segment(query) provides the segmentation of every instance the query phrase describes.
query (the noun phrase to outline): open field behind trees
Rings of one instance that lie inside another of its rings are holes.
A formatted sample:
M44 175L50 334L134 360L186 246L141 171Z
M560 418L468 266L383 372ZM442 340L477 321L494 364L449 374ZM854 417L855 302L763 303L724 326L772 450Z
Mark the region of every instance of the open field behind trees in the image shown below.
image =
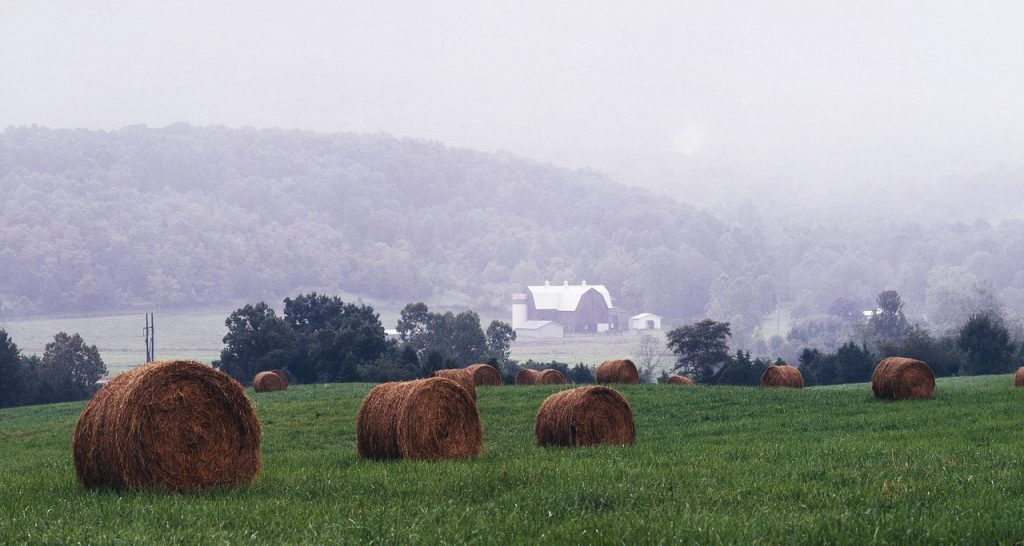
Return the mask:
M97 346L110 374L115 375L146 361L143 338L143 313L132 313L74 317L59 317L0 320L0 328L5 329L25 355L41 354L57 332L80 333L88 344ZM218 358L223 345L222 339L227 330L223 322L232 309L218 310L174 311L156 314L156 350L158 359L190 359L209 363ZM570 336L562 339L548 340L521 339L511 345L511 358L523 361L530 359L540 362L555 360L572 365L578 362L594 365L611 358L634 357L641 336L634 331L622 334ZM401 307L375 307L385 328L395 328ZM510 317L482 315L482 322L485 326L493 319L508 321ZM660 346L664 347L663 332L653 332ZM284 306L279 301L271 304L280 315ZM667 355L662 362L664 366L670 366L673 360Z
M254 397L264 429L263 472L251 487L237 491L178 496L147 493L84 492L75 483L69 440L83 402L0 410L0 543L292 543L655 543L659 542L742 543L1010 543L1024 538L1024 389L1013 389L1010 376L939 379L936 399L897 403L875 401L866 383L804 390L644 385L620 387L633 406L637 424L637 444L631 448L541 449L533 447L533 417L540 403L559 386L480 388L478 397L485 430L485 454L478 460L440 463L362 462L354 454L354 416L370 384L305 385Z

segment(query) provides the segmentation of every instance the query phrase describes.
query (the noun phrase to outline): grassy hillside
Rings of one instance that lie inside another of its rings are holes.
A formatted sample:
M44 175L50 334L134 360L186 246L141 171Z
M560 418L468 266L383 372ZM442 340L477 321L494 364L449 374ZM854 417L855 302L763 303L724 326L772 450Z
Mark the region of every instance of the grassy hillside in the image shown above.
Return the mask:
M824 543L992 543L1024 540L1024 443L1016 434L1024 423L1024 390L1013 389L1007 376L941 380L934 400L898 403L874 401L866 384L798 391L707 387L623 386L637 418L637 443L633 448L539 449L532 445L532 418L541 401L558 387L480 388L479 401L485 428L485 454L480 460L442 463L362 462L354 456L354 414L370 385L315 385L254 397L264 427L263 470L255 484L246 490L181 496L84 491L75 484L69 449L71 432L82 403L0 410L0 543L313 543L655 543L659 542Z

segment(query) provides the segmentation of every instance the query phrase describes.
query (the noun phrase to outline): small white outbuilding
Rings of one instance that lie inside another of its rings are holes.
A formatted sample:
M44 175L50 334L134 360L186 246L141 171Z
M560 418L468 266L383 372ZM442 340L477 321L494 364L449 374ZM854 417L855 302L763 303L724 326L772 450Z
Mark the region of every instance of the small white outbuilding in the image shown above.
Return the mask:
M644 312L630 317L629 324L631 330L661 330L662 326L661 325L662 317L652 313Z

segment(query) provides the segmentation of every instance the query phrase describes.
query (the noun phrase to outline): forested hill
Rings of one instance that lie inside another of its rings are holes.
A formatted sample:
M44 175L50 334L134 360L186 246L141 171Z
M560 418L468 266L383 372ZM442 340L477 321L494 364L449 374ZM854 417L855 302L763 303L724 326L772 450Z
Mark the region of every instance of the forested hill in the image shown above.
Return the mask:
M620 186L593 172L564 170L502 154L481 153L380 135L320 134L299 131L209 128L178 125L160 129L134 127L111 132L10 127L0 137L0 191L4 197L0 219L0 310L16 313L110 309L147 303L171 306L187 306L292 293L304 286L338 290L401 301L447 297L475 307L505 308L509 292L526 283L588 280L608 284L622 306L678 317L702 315L712 281L721 271L758 276L766 271L763 240L745 228L730 228L711 215L657 195Z
M834 328L814 320L833 312L845 318L874 307L877 293L893 288L902 295L908 315L941 331L960 324L977 308L1004 309L1012 319L1024 312L1024 220L1008 217L953 222L938 215L893 215L847 205L815 207L798 194L789 197L799 211L753 204L709 213L643 190L627 188L593 172L560 169L504 154L476 152L380 135L320 134L299 131L179 127L156 129L137 127L112 132L15 128L0 133L0 313L17 314L117 309L145 305L182 307L277 298L310 289L344 292L395 301L455 302L479 310L508 310L508 295L528 283L584 280L608 285L621 308L656 312L672 320L706 317L732 322L734 339L742 347L761 323L772 327L757 338L786 333L774 312L779 306L806 324L800 332ZM880 203L894 197L879 193Z

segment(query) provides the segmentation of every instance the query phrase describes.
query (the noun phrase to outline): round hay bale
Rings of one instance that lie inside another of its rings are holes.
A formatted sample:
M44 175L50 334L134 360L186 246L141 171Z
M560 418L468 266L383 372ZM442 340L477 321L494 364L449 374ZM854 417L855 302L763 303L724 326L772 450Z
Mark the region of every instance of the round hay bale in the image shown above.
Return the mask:
M465 389L474 401L476 398L475 380L472 373L465 369L443 369L432 372L433 377L441 377L453 380Z
M502 377L498 370L487 364L472 364L465 369L473 375L474 381L476 386L497 386L502 384Z
M515 380L515 385L533 385L538 383L540 372L530 369L523 369L517 373Z
M760 387L771 387L804 388L804 381L801 372L793 366L783 364L768 367L763 373L760 380Z
M680 375L674 375L669 377L666 384L675 385L694 385L693 380L688 377Z
M546 369L538 373L537 380L537 384L553 384L557 385L566 383L566 379L562 373L554 369Z
M243 388L226 374L200 363L189 361L160 361L135 368L112 379L84 408L74 430L72 448L78 481L87 488L106 487L125 490L163 490L184 492L223 487L232 488L250 483L260 469L261 427Z
M609 360L602 363L596 370L596 381L599 383L610 383L633 384L639 383L639 373L634 363L627 358L622 360Z
M601 386L588 386L559 392L548 397L539 408L535 420L535 437L538 446L560 445L573 447L600 444L631 445L635 439L635 427L631 408L626 398L612 388Z
M285 390L287 387L287 380L282 378L276 371L265 371L257 373L252 383L255 392L269 392Z
M386 459L430 460L477 457L482 449L482 426L476 405L465 388L454 381L443 377L434 377L415 381L384 383L371 390L362 403L356 418L356 438L358 455L363 458Z
M1024 367L1020 367L1017 371L1014 378L1014 383L1015 387L1024 387Z
M894 400L925 398L933 396L935 389L935 376L925 362L907 358L891 357L882 360L875 369L872 375L872 389L876 397Z
M277 374L282 380L286 389L290 384L287 372L283 370L279 369L270 370Z

